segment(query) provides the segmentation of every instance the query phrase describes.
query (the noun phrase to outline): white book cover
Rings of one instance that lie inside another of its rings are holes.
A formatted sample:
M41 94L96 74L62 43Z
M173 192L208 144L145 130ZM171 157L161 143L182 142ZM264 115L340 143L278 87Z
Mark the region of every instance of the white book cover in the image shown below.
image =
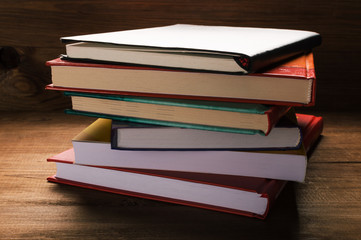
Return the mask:
M176 24L176 25L129 30L65 37L61 38L62 42L67 42L71 41L110 44L122 47L124 51L129 51L132 47L135 53L151 51L151 52L158 51L169 53L176 53L180 54L185 53L192 54L196 56L200 54L212 55L217 54L217 57L226 56L237 59L238 63L245 73L256 70L269 64L302 52L308 51L321 43L321 38L319 34L311 31L284 29L243 27L213 26L194 25L184 24ZM114 52L114 48L109 51Z

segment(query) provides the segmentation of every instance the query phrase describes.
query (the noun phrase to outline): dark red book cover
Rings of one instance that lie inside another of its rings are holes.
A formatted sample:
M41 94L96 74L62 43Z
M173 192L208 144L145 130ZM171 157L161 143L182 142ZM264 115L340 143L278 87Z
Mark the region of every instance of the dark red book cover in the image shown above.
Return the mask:
M267 207L265 212L261 215L250 212L232 209L195 202L186 201L182 200L135 192L128 191L89 184L58 178L55 175L47 178L48 181L96 190L131 196L179 204L196 207L235 214L263 219L267 216L270 208L273 204L285 185L286 181L258 178L238 176L213 174L198 173L154 170L116 168L111 168L103 167L105 168L120 171L130 172L138 174L142 174L179 180L187 182L193 182L202 184L223 187L262 194L260 197L267 199ZM48 162L58 162L70 164L73 164L75 159L73 149L70 149L47 159Z
M296 114L298 125L300 126L303 137L303 144L306 152L310 151L309 150L315 143L321 134L323 130L324 122L322 117L318 116L303 114L296 113L298 114Z

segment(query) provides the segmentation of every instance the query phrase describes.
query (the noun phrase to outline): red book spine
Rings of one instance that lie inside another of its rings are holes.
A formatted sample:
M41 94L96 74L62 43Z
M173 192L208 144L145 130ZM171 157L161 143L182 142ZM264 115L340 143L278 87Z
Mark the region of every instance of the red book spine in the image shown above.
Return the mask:
M267 136L275 125L279 120L279 119L287 113L291 108L290 106L286 106L278 107L274 106L264 113L268 116L268 131L264 133Z
M306 152L312 147L317 140L318 138L321 134L323 130L323 128L324 122L322 117L315 116L311 115L301 114L297 113L296 115L298 123L302 130L304 147Z

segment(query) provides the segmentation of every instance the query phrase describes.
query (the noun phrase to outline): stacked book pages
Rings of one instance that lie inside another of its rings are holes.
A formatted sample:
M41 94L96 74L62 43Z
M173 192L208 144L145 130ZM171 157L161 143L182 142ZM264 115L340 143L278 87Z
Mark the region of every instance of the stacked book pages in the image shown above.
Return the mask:
M52 83L46 89L62 91L71 98L72 106L66 113L94 117L95 121L72 139L73 147L55 156L48 158L48 162L56 162L57 174L48 178L48 181L104 191L260 218L265 218L270 208L288 181L303 182L306 176L307 162L307 152L315 143L323 129L323 117L295 113L294 106L313 106L315 102L315 73L312 49L322 42L319 34L307 31L261 28L186 25L178 24L169 26L67 37L61 39L66 45L66 53L59 58L47 62L52 72Z

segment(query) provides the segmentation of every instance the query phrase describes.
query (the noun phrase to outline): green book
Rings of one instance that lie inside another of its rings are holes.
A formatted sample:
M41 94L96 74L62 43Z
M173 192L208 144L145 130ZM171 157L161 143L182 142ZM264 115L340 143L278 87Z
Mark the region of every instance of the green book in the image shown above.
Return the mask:
M117 120L158 125L206 130L230 132L246 134L257 134L268 135L271 130L281 117L289 111L290 106L274 106L257 104L194 100L142 97L76 92L65 92L64 94L71 97L73 106L71 110L67 110L67 113L85 115L93 117L106 118Z

